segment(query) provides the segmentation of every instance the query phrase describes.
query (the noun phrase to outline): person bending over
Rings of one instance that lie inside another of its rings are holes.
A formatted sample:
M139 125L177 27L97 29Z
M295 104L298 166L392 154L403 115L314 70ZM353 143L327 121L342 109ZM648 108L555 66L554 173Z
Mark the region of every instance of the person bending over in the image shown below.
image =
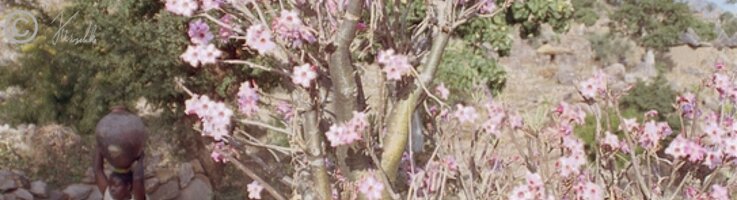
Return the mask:
M97 144L94 161L95 180L98 187L106 195L106 199L111 198L115 200L128 199L132 198L136 200L146 200L144 184L144 147L147 137L145 126L141 118L129 112L123 106L117 106L112 109L112 112L102 118L98 123L95 131ZM104 171L104 162L107 161L113 168L111 176L108 178Z

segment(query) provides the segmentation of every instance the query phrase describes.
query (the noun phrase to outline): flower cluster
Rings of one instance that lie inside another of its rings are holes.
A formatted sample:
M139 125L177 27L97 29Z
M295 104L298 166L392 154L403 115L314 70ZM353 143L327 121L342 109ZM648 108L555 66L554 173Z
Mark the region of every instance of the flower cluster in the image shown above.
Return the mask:
M579 91L585 99L592 99L596 98L598 94L602 94L606 93L607 89L607 80L606 75L602 72L598 72L592 77L586 80L579 83Z
M577 198L575 199L596 200L603 200L604 198L604 194L605 194L602 188L598 185L593 182L587 181L581 181L575 186L574 190L576 194Z
M665 153L670 155L676 158L681 158L683 159L688 158L689 161L694 162L700 161L703 159L706 152L706 149L696 142L690 140L683 137L683 135L678 135L670 144L665 150Z
M464 106L460 104L455 105L457 109L454 113L454 115L461 123L472 122L478 117L478 115L474 107L472 106Z
M185 112L188 114L194 114L198 116L202 122L202 131L203 135L212 137L217 141L223 140L228 136L230 123L231 123L231 117L233 114L232 110L227 107L225 103L212 101L209 97L205 96L194 95L191 99L185 101Z
M358 184L358 191L365 196L366 199L371 200L376 200L381 199L383 190L384 190L384 185L380 182L372 175L366 175Z
M188 16L186 17L192 16L193 13L198 9L198 5L197 1L193 0L166 0L165 6L166 10L179 15Z
M276 106L276 112L280 114L285 119L283 120L289 121L295 116L295 112L293 106L287 102L283 101L279 101Z
M481 2L482 4L479 9L479 12L483 14L489 14L493 12L493 11L497 9L497 6L494 0L482 0Z
M572 135L570 135L563 138L563 144L562 144L566 151L565 156L561 157L555 164L559 170L561 176L566 177L579 174L581 166L586 165L586 159L583 144L579 139Z
M209 43L214 37L210 31L208 25L200 19L198 19L191 22L190 21L188 33L190 40L194 45L190 45L186 50L180 57L180 58L194 67L198 67L200 65L213 64L217 61L215 60L222 55L222 51L218 50L214 45Z
M250 116L254 114L259 111L258 103L260 96L258 93L257 85L255 83L247 82L243 82L240 86L239 90L237 94L238 99L237 102L239 106L239 111L247 116Z
M684 93L684 94L677 97L676 101L677 107L683 117L687 119L691 119L699 115L700 114L698 110L696 110L696 99L694 94L689 92L688 93Z
M271 51L276 48L276 44L272 41L272 34L270 30L268 30L266 26L262 24L254 24L247 29L246 34L246 45L256 50L261 54L265 54Z
M684 188L685 197L688 197L685 199L706 200L728 200L730 199L730 195L728 190L726 187L716 184L711 186L711 191L707 193L708 192L701 192L696 189L696 188L691 186Z
M216 58L221 56L222 52L216 48L212 43L208 45L204 45L188 46L187 50L179 57L189 64L194 67L198 67L200 65L213 64L216 62Z
M329 131L325 133L327 138L330 142L331 146L333 147L350 144L354 142L362 139L363 132L365 131L368 126L368 122L366 118L366 114L363 112L359 112L353 111L353 118L345 124L341 125L335 124L330 127Z
M204 11L208 11L214 9L218 9L223 2L222 0L202 0L202 10Z
M294 67L292 76L291 78L293 83L301 86L307 88L310 86L312 80L316 79L317 77L316 67L310 64L303 64L305 65L296 66Z
M487 116L486 121L482 124L482 128L484 132L492 134L499 138L501 133L502 126L504 125L503 123L507 115L504 109L501 104L494 102L496 101L489 100L485 105L486 112Z
M386 74L388 80L400 80L402 76L408 74L412 68L412 66L409 62L409 60L407 56L399 54L395 54L395 51L392 49L379 52L377 58L377 62L384 66L383 70Z
M541 176L537 173L527 172L525 184L520 185L513 188L509 196L509 200L523 200L544 199L545 197L545 190ZM553 199L553 196L547 196L547 199Z
M640 131L634 132L637 136L639 142L642 147L648 149L652 150L657 148L659 141L668 136L672 133L670 126L665 122L656 122L653 120L647 122L641 127L636 128Z
M606 149L610 151L615 152L614 151L629 152L630 148L629 147L624 141L620 141L618 137L607 130L604 135L605 135L603 139L600 142L601 146Z
M315 37L303 23L296 10L282 10L279 17L274 20L272 26L277 35L286 41L289 41L293 47L301 46L305 42L311 43L316 41Z

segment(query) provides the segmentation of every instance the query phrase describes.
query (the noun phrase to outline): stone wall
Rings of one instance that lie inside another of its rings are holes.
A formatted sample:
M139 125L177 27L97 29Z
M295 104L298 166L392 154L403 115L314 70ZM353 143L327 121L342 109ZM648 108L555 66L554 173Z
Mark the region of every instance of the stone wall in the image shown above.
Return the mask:
M187 163L182 163L174 168L157 168L147 167L145 175L146 179L145 184L146 192L151 199L160 200L201 200L212 199L214 194L212 185L208 177L204 175L204 171L199 161L194 160ZM89 168L85 176L80 183L73 183L60 188L53 188L44 181L40 180L32 181L21 171L4 169L0 170L0 200L32 200L36 199L43 200L101 200L103 196L101 192L94 183L94 174L92 168ZM108 175L111 172L106 170Z

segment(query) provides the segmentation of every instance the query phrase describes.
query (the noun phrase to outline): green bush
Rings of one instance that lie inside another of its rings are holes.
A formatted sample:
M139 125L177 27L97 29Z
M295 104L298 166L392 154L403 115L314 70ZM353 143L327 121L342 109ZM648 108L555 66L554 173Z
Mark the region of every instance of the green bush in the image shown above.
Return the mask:
M451 101L464 99L474 92L473 88L477 83L485 86L495 94L499 93L506 83L506 74L502 68L497 64L495 60L488 58L472 48L464 41L452 41L448 46L444 54L444 58L437 71L435 82L438 83L443 82L452 94L461 94L459 95L452 95L450 99Z
M610 16L614 30L626 36L631 37L637 41L643 46L661 50L679 43L679 35L689 27L694 29L703 41L711 41L715 36L713 29L713 24L702 21L693 15L686 3L669 0L651 0L647 1L633 0L623 0L622 4Z
M580 23L582 23L587 26L591 26L599 19L599 15L596 11L601 9L597 8L598 0L572 0L571 2L575 10L573 14L573 18Z
M595 34L587 36L590 43L591 47L595 54L595 58L601 62L607 64L615 63L620 61L624 59L624 57L629 50L634 48L631 44L627 42L622 38L617 37L614 35L607 33L603 34Z
M43 123L55 122L75 126L80 133L90 133L100 118L109 111L110 105L127 104L130 109L139 98L144 98L157 109L162 108L164 118L175 119L182 115L182 105L187 96L176 88L174 78L183 78L190 89L221 99L232 96L242 81L257 77L262 88L278 80L267 76L259 76L260 72L241 66L209 66L194 68L178 60L188 43L186 33L187 23L186 18L175 16L163 9L163 2L142 0L89 2L78 0L64 10L66 17L79 13L74 21L64 28L75 37L84 34L88 25L94 24L97 28L94 34L97 43L91 44L52 43L52 38L61 25L50 20L41 20L38 37L30 43L19 46L23 54L15 65L0 66L0 87L19 86L25 91L25 95L5 103L0 108L11 123ZM220 44L221 48L231 57L239 56L246 57L251 55L240 52L238 44Z

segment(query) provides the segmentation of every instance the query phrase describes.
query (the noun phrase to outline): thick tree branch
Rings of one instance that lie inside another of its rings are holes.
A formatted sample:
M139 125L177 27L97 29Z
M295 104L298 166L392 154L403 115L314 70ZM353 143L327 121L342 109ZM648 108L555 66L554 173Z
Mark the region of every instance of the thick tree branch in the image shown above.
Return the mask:
M349 48L354 38L359 17L362 12L362 0L351 0L348 5L342 22L335 36L335 41L336 51L330 56L329 67L330 73L333 85L333 91L335 91L335 105L338 122L344 122L350 119L352 112L356 107L356 86L354 69L351 62L351 55Z
M422 87L416 87L407 99L400 100L390 116L388 130L384 144L384 151L382 154L382 168L387 174L391 181L395 181L397 172L401 157L408 140L410 120L418 100L423 91ZM439 64L450 36L448 32L439 30L434 40L426 63L419 76L417 81L426 85L431 82Z

